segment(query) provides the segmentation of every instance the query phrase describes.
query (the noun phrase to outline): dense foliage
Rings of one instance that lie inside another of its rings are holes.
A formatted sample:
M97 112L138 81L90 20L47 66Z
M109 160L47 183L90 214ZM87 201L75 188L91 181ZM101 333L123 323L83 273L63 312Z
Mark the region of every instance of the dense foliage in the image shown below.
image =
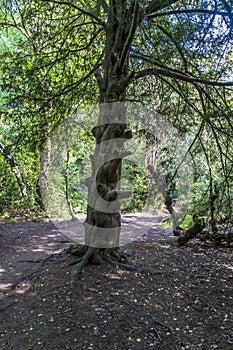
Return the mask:
M127 100L150 106L168 121L186 144L186 153L182 161L188 163L192 174L191 198L182 198L181 183L178 172L180 165L173 156L172 145L158 145L159 161L154 165L161 168L166 187L174 203L185 202L188 214L207 216L211 223L215 220L228 220L232 217L233 177L232 167L233 151L232 144L233 128L232 107L231 69L233 61L232 42L233 17L231 1L123 1L125 8L131 14L131 30L133 36L123 49L122 54L128 56L129 68L127 87ZM36 211L42 206L38 189L41 167L40 161L46 141L61 124L80 109L86 109L99 101L99 82L105 65L104 52L108 44L105 40L110 11L122 6L116 1L11 1L1 1L0 20L2 29L0 50L1 132L0 141L17 165L28 195L22 196L16 177L4 154L0 154L0 210L2 215L13 209ZM69 148L69 197L76 213L86 209L86 193L79 175L82 170L82 161L93 147L92 126L90 122L89 128L79 129L77 139ZM122 173L131 180L134 189L132 198L121 208L128 211L145 210L149 184L145 168L125 162ZM54 181L66 188L67 157L64 156L61 172ZM134 132L141 133L135 125ZM139 25L139 17L143 17Z

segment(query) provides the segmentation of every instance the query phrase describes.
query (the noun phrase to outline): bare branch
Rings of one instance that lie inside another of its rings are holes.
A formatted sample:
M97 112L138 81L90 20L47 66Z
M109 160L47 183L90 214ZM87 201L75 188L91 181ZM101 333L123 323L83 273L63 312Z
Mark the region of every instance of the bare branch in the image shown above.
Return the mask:
M134 80L148 75L153 75L170 77L170 78L179 80L192 83L198 83L211 86L233 86L233 81L212 81L205 79L201 79L193 77L190 76L181 72L176 71L167 69L157 68L150 68L137 72L133 72L130 77L130 80Z
M162 17L167 15L184 14L201 14L216 15L225 17L229 17L229 13L227 12L211 10L203 9L184 9L180 10L176 10L164 12L161 12L149 15L148 18L149 19L157 18L158 17Z
M161 80L166 84L179 96L186 102L188 106L190 106L192 110L193 110L205 120L203 112L199 109L197 105L191 102L187 95L183 90L179 83L176 80L176 87L168 80L164 78L166 77L161 77Z
M181 73L180 71L170 68L167 67L162 64L157 60L153 59L153 57L142 53L137 51L138 50L131 50L131 57L134 58L139 59L158 67L179 73ZM186 64L185 65L185 73L191 75L189 76L193 75L187 70L187 63L189 63L189 65L193 66L193 64L189 62L185 59ZM182 54L182 50L181 52L181 56L183 56ZM171 39L172 41L172 36Z
M39 68L45 68L46 66L50 66L49 67L44 77L45 79L45 77L55 65L57 63L60 61L64 61L70 54L80 52L88 49L91 45L102 29L100 29L95 33L94 33L90 40L85 46L81 47L78 49L69 50L65 51L61 48L64 44L68 35L69 34L67 34L60 47L59 50L57 50L55 59L53 61L43 65ZM59 57L60 53L62 53L65 52L65 55L61 57Z
M195 136L192 141L188 148L188 149L185 153L185 154L182 158L182 159L179 164L178 164L170 181L172 182L177 175L178 171L183 164L185 160L190 153L198 138L199 138L205 124L205 120L202 120L201 124L198 129L195 135Z

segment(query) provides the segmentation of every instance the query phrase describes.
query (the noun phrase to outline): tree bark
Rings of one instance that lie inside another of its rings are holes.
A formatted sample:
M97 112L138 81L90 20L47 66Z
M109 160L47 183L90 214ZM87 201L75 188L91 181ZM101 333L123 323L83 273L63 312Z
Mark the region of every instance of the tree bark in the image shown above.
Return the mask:
M188 229L183 235L178 238L178 242L179 246L183 246L186 245L189 240L194 238L197 234L201 232L206 225L204 219L198 219L193 226Z
M96 146L95 151L92 157L92 172L89 190L89 200L87 210L87 216L85 226L85 237L86 245L100 249L103 248L117 248L119 244L120 229L121 225L119 196L121 171L122 160L125 154L124 145L124 141L131 136L130 131L126 131L126 110L125 103L128 72L128 51L127 44L131 39L132 32L134 31L135 14L133 8L127 9L127 1L120 2L113 0L110 3L110 11L106 29L106 36L105 55L103 69L103 77L98 76L98 80L100 92L100 100L98 125L93 128L92 132L96 140Z
M27 191L26 186L23 181L23 179L17 164L15 160L11 156L8 151L5 147L3 143L0 142L0 151L3 155L7 163L10 165L11 169L15 176L20 189L21 194L23 197L27 197Z
M70 150L68 149L67 151L66 166L65 181L66 187L65 195L66 193L66 198L69 210L72 220L77 220L77 217L74 212L70 197L69 192L69 179L70 161Z
M39 180L39 197L42 204L46 199L47 192L48 186L48 182L49 170L51 155L51 139L49 135L47 135L45 139L44 143L42 147L40 158Z
M156 201L157 200L156 196L158 184L156 182L157 176L156 172L158 157L158 141L156 137L156 136L151 133L146 132L145 136L146 138L146 146L145 165L145 169L148 186L148 210L155 211Z
M121 223L119 209L120 211L120 183L122 159L127 153L124 149L124 142L130 137L130 133L126 130L125 117L125 106L121 103L109 103L100 105L99 118L99 125L94 128L92 132L96 140L96 146L95 151L92 157L92 175L89 184L89 193L87 215L85 227L86 231L86 245L98 248L115 248L119 246L120 227ZM115 119L119 123L106 123L106 116L110 118L109 121Z
M92 132L96 140L96 145L94 153L91 157L92 165L92 173L89 181L87 215L85 223L85 244L89 247L84 257L85 262L89 262L92 259L100 264L105 256L108 260L113 251L119 247L119 240L121 229L120 202L120 183L122 160L127 153L124 148L124 142L132 136L130 130L127 130L126 119L126 108L125 104L126 96L126 90L128 82L129 50L137 26L139 5L136 3L127 8L127 0L120 1L115 0L110 0L109 15L106 27L105 53L102 73L98 70L96 77L98 84L100 93L99 102L100 102L98 124L93 128ZM83 261L74 267L71 273L72 278L83 268Z
M157 164L159 156L158 151L158 141L155 135L146 132L147 153L146 154L145 161L146 175L148 183L148 209L155 211L156 205L158 205L159 200L158 196L162 195L161 202L162 200L172 219L173 226L175 229L178 225L178 218L177 214L172 205L172 199L167 188L167 184L160 177L156 170L157 168ZM157 193L157 198L155 197Z

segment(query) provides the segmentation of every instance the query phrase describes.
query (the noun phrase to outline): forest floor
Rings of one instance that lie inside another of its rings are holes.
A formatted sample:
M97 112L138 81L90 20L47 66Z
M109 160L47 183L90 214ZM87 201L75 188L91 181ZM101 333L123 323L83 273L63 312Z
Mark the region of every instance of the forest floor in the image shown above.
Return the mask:
M87 265L80 276L71 284L69 277L73 257L65 252L72 243L50 222L41 222L19 221L15 223L0 222L0 306L0 350L60 350L64 349L97 350L137 350L151 349L180 350L184 349L199 350L209 350L213 349L226 350L233 349L233 248L209 246L195 239L189 242L188 247L179 248L171 231L162 229L157 222L142 236L121 249L133 251L135 263L144 268L145 272L128 272L108 265L98 266Z

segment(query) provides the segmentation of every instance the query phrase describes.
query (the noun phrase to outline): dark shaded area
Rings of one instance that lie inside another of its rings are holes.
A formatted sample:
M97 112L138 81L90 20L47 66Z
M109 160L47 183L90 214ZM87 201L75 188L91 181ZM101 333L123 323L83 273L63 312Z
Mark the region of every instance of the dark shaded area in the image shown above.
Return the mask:
M64 251L70 244L51 223L20 222L15 224L0 224L0 228L3 233L0 239L1 292L0 307L0 350L19 350L104 349L124 349L141 350L152 349L183 350L212 349L231 350L233 341L233 313L232 309L233 289L233 269L232 262L233 252L231 248L218 248L208 247L197 239L190 240L188 248L178 248L173 232L162 230L157 223L136 241L124 247L126 251L132 251L135 263L147 269L146 273L124 271L105 265L99 266L87 265L78 279L70 283L69 275L73 258Z

